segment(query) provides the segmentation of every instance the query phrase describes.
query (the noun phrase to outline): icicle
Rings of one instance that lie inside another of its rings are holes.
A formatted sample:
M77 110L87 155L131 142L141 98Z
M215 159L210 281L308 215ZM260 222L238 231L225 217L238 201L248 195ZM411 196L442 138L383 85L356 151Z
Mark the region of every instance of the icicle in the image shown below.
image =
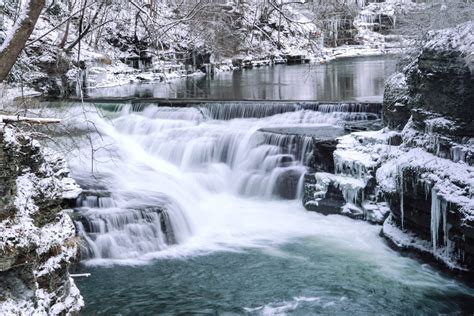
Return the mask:
M443 199L440 204L441 209L441 213L443 220L444 245L447 247L448 245L448 235L449 229L448 231L447 216L447 204L445 200Z
M436 191L432 188L431 209L431 236L433 248L433 251L436 252L437 242L437 238L439 222L439 210Z
M442 220L443 236L443 241L444 246L449 248L448 246L449 242L449 238L448 233L449 231L447 219L447 202L439 197L437 192L433 187L432 191L431 220L431 231L433 246L433 251L435 252L437 251L438 241L439 227Z
M337 184L337 187L342 191L344 199L347 202L355 205L359 204L357 202L359 194L360 188L354 188L350 186L343 186L339 184Z
M404 177L403 169L400 168L398 173L399 173L399 185L400 202L401 221L401 225L403 231L404 228L404 181L403 177Z
M402 231L404 228L404 200L403 183L401 188L400 195L400 200L401 216L401 221Z
M428 199L429 193L430 195L431 187L431 183L429 181L423 180L423 185L425 193L425 199Z
M466 152L464 147L460 146L455 146L450 149L451 155L451 160L455 162L459 162L460 161L465 162L466 160Z
M440 202L438 198L436 190L433 188L431 192L432 193L431 206L431 235L433 247L433 252L437 252L437 248L438 234L441 214L441 207Z

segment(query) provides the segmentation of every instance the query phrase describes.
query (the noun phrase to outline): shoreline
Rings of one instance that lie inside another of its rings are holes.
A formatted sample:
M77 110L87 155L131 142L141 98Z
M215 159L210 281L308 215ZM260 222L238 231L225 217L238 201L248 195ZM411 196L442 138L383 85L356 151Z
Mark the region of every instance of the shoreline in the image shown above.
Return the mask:
M405 48L372 48L364 47L356 48L348 46L341 46L340 48L330 49L325 49L325 55L322 57L310 56L308 64L326 64L340 59L366 57L378 57L401 54ZM87 88L87 91L91 91L99 89L123 86L130 84L152 84L161 83L168 84L178 80L186 79L192 77L203 77L208 75L204 73L200 73L196 72L188 75L174 75L164 80L160 78L145 80L136 80L136 77L140 77L140 75L151 75L151 72L144 71L137 74L130 75L130 79L128 82L122 81L115 84L111 81L106 84ZM216 74L231 72L242 68L236 67L229 70L218 70ZM256 67L256 69L267 67L272 67L276 65L290 65L287 63L282 64L272 64L261 67ZM250 68L247 70L252 70L255 68Z

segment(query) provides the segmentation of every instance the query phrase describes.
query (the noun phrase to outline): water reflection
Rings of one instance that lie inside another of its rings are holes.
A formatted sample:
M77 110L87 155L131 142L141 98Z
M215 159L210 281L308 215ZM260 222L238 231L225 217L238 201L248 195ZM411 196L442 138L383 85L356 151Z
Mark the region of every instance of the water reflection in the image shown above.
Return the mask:
M341 59L327 64L295 65L288 66L284 65L247 70L242 70L218 74L213 77L192 77L173 80L167 83L132 84L115 87L98 89L90 91L89 95L93 97L106 96L127 97L199 98L222 99L251 99L274 100L284 99L291 100L344 100L377 101L382 99L384 83L388 76L396 71L397 58L393 56L384 56L380 57L365 57Z

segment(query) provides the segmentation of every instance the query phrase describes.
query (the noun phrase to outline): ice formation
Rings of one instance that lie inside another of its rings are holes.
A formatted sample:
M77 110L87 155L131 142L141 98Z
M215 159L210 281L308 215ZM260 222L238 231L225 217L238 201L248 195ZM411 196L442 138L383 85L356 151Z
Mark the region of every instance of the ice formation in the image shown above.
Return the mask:
M390 139L399 133L386 130L362 132L357 132L338 138L338 144L333 156L334 156L335 174L320 172L315 173L316 185L315 183L314 201L308 201L316 205L326 196L330 184L340 190L346 203L341 209L341 213L360 213L364 215L364 218L372 222L381 222L389 211L386 203L377 199L375 191L366 196L367 187L374 179L376 170L387 157L397 151L396 147L390 145Z

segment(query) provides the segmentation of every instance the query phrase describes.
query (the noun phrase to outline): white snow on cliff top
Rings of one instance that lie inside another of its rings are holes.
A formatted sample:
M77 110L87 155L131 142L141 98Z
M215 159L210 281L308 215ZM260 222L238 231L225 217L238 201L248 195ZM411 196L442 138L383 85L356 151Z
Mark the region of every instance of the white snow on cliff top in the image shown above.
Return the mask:
M338 187L349 187L353 189L362 189L365 187L365 183L361 180L350 176L340 175L333 174L324 172L317 172L316 174L315 172L315 177L318 182L322 182L328 185L331 183L336 183Z
M470 197L474 192L474 168L464 163L454 162L450 160L438 157L425 151L421 148L414 148L406 152L400 152L400 155L391 159L386 162L377 170L376 175L377 181L382 189L387 192L392 192L397 190L396 176L405 169L417 170L425 180L433 184L438 192L438 195L443 197L448 202L460 205L465 213L466 217L474 217L474 200Z
M429 34L430 39L424 44L424 49L435 50L442 50L451 49L458 50L466 55L470 55L474 54L474 21L471 21L461 24L454 28L447 29L435 31L431 31Z
M395 149L390 146L389 143L390 138L398 134L397 132L384 129L376 131L355 132L338 138L339 143L338 143L336 151L334 153L336 164L339 162L351 165L357 164L366 168L372 168L380 163L380 159Z

